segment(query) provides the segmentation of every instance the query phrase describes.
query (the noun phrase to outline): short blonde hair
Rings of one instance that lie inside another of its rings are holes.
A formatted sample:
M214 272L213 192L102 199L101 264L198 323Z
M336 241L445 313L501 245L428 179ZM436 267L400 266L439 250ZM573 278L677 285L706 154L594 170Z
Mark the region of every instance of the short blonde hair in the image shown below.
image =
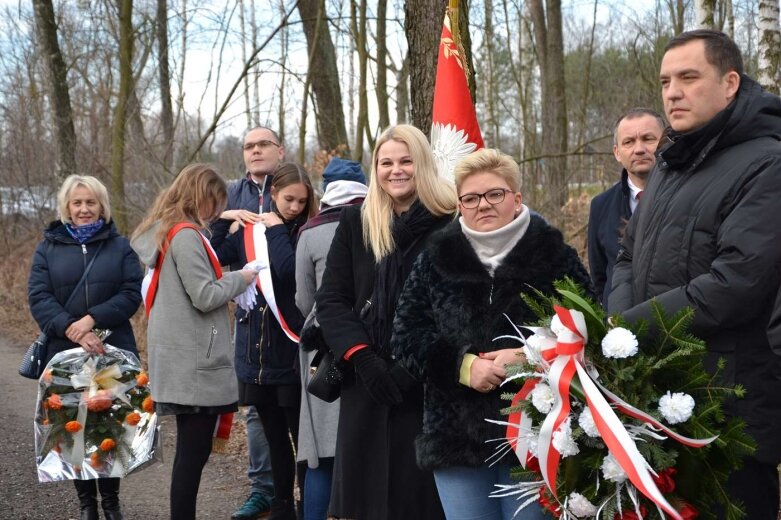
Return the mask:
M414 165L414 175L417 197L427 210L436 216L454 214L457 206L457 200L452 183L438 175L431 148L424 134L414 126L403 124L387 128L377 141L373 153L369 188L361 212L364 244L371 250L377 262L394 251L395 245L391 230L393 219L393 199L381 187L377 177L378 152L381 146L391 140L403 143L407 146Z
M58 209L60 220L64 223L72 224L70 213L68 207L71 194L76 187L84 187L93 192L101 207L101 216L107 224L111 221L111 210L107 188L97 177L82 175L70 175L64 181L57 195Z
M474 174L485 172L492 173L503 178L514 192L520 191L522 185L519 165L512 157L496 149L483 148L470 154L462 159L454 168L454 175L456 187L459 195L461 194L461 187L466 178Z

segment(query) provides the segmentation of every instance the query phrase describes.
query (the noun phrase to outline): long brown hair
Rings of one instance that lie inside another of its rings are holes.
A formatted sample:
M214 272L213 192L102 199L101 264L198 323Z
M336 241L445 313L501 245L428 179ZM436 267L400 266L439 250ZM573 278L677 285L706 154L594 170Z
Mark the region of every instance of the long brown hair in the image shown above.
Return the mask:
M158 248L162 248L169 230L177 223L185 221L191 222L202 228L206 228L211 219L223 212L227 202L227 186L224 180L216 171L213 166L208 164L194 163L185 167L174 180L171 185L160 193L145 218L132 234L134 239L151 228L159 221L160 226L155 236ZM210 215L206 217L201 215L204 209L211 207Z
M302 224L317 212L317 207L315 201L314 190L309 176L303 167L296 163L290 162L285 162L280 164L273 176L271 188L275 194L286 187L297 184L305 184L308 193L306 206L299 217Z

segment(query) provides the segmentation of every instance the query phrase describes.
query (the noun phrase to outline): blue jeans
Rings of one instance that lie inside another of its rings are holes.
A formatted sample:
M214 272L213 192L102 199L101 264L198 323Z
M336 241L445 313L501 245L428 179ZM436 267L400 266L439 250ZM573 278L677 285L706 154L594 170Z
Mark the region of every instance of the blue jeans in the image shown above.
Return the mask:
M516 482L510 476L510 465L497 465L490 467L486 465L477 468L463 467L454 467L436 470L434 472L435 481L447 520L543 520L547 518L538 502L530 504L514 516L515 512L521 504L528 499L524 498L519 501L517 495L499 498L490 498L490 493L497 490L494 484L512 484Z
M307 468L304 493L304 520L326 520L330 501L332 477L334 458L319 458L319 464L317 468Z
M258 492L269 498L274 497L274 490L269 447L263 427L255 406L249 406L246 416L247 437L249 456L249 461L248 476L251 481L251 492Z

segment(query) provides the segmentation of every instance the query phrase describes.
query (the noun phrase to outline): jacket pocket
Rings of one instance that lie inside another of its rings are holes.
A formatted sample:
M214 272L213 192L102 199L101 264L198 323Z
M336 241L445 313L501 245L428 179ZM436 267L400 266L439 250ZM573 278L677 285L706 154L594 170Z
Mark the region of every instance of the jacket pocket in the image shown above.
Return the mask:
M197 367L199 369L213 369L233 366L229 355L229 338L216 327L212 325L199 334L199 341Z

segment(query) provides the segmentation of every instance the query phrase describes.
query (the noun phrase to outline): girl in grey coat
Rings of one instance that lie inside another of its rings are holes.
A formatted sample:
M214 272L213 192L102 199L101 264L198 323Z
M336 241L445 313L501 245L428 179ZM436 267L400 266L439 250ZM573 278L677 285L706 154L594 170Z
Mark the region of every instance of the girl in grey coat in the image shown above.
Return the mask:
M234 371L227 302L242 292L257 274L253 271L244 270L222 274L215 256L201 230L224 209L227 198L226 183L209 165L194 164L184 168L174 181L157 199L151 211L135 232L131 244L143 262L157 272L145 295L148 318L148 356L152 395L159 415L176 415L177 439L170 494L172 519L194 519L197 493L202 470L211 453L212 438L219 415L236 411L238 394Z

